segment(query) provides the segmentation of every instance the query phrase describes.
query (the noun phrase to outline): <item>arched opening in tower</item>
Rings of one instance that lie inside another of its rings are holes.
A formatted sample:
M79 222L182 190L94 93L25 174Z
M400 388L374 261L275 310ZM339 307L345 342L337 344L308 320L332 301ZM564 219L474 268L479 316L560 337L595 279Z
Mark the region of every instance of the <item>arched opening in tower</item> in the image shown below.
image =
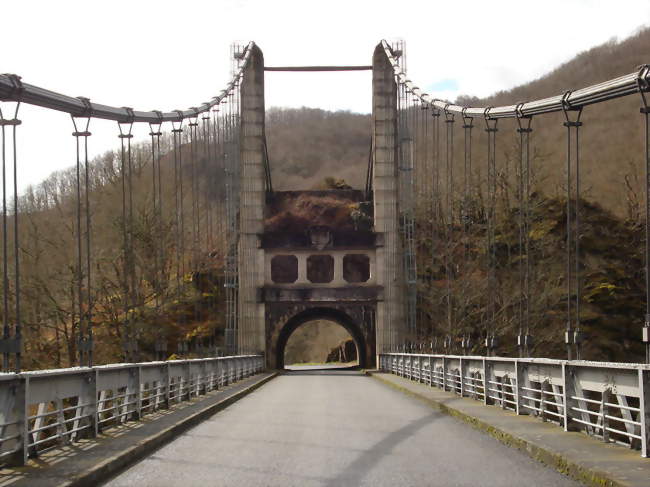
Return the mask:
M333 321L321 319L316 319L303 323L290 335L284 350L284 363L286 367L302 365L330 365L353 366L358 365L357 346L349 332L341 325Z

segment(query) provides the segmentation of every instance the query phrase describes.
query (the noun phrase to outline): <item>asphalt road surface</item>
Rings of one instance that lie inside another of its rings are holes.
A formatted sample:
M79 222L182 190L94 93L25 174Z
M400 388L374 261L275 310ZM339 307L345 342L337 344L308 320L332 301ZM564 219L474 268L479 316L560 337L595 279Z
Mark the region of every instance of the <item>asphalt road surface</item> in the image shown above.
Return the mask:
M361 486L517 486L575 486L579 484L538 463L516 450L507 447L453 418L442 414L407 396L355 371L306 368L292 371L277 378L189 431L110 481L108 486L239 486L322 486L326 487Z

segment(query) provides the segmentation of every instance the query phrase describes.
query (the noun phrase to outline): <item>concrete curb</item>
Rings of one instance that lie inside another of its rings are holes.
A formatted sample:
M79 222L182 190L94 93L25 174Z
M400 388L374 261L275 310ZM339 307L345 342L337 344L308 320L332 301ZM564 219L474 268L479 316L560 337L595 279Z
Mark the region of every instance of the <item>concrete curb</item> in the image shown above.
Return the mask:
M135 463L172 440L182 433L254 391L278 375L275 371L268 376L233 394L216 403L209 406L183 419L177 423L153 435L146 438L133 446L114 455L59 484L58 487L90 487L95 486L107 480L118 472Z
M518 437L459 410L427 397L376 375L376 372L366 370L365 374L392 388L408 395L425 403L429 406L443 413L461 420L475 429L486 433L506 445L520 450L533 459L540 462L573 479L593 487L630 487L630 484L612 478L606 473L580 464L563 455L540 446L526 439Z

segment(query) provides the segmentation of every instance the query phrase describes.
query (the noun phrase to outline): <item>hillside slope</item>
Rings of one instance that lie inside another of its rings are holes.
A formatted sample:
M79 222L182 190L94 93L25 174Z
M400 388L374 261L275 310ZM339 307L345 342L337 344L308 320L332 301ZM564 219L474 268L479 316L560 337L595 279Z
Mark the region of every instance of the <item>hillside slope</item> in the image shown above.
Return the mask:
M643 120L639 112L641 96L629 96L624 98L586 107L582 113L581 144L581 173L585 197L620 215L630 216L628 204L634 207L639 201L630 201L627 196L637 200L641 190L644 163L643 146ZM650 63L650 29L645 29L622 41L612 41L585 51L541 78L483 99L466 96L459 97L458 102L475 106L491 106L508 105L552 96L608 80L634 71L642 64ZM564 190L566 131L563 113L534 117L531 144L537 155L535 170L538 185L550 194L561 194ZM515 159L517 143L516 122L499 121L497 164L503 169L506 162ZM486 144L486 136L480 121L479 130L475 130L477 155L484 160L483 149ZM626 179L631 186L631 191L625 191Z
M632 96L584 109L581 133L582 171L587 226L582 239L586 257L584 324L602 346L588 346L588 357L625 360L638 359L638 331L644 317L641 267L643 154L642 119L638 112L640 97ZM135 262L140 306L136 315L142 359L152 358L156 336L167 336L169 355L181 341L190 341L198 347L223 339L223 300L224 170L200 154L194 175L208 196L200 201L200 250L186 246L182 255L173 238L174 196L173 154L167 152L162 161L165 224L159 231L152 227L151 162L147 146L134 147ZM75 334L79 322L74 295L76 276L74 242L75 208L74 171L57 171L43 183L27 191L21 202L21 227L22 303L27 369L72 365L76 351ZM370 115L338 111L274 108L267 111L267 138L274 188L281 190L318 189L327 177L343 180L355 188L364 188L370 145ZM538 337L536 355L561 355L561 334L564 323L563 250L565 135L562 113L533 119L534 177L535 202L533 227L537 240L533 247L535 296L534 315ZM91 177L93 301L98 363L120 361L124 328L121 296L124 280L121 253L121 162L118 153L108 153L92 162ZM542 78L482 100L460 97L474 105L508 104L553 95L628 73L641 63L650 61L650 29L621 42L611 42L582 53ZM500 247L498 328L504 334L505 352L514 353L512 345L516 328L517 246L514 224L517 218L516 183L517 139L514 122L501 121L497 135L500 219L497 235ZM420 314L424 340L445 333L444 289L447 283L440 267L444 250L433 238L428 219L418 221L420 257L438 255L439 261L421 260L419 267L423 299ZM480 212L484 184L475 189L477 232L468 234L466 246L472 259L456 270L456 296L468 296L457 304L472 317L459 321L454 333L474 329L478 343L484 314L482 261L484 249ZM160 267L165 282L159 311L153 298L155 252L153 242L163 240L168 250ZM479 119L474 130L474 164L476 180L485 177L486 138ZM462 129L456 124L455 164L462 168ZM189 165L184 172L186 218L190 219ZM188 243L195 239L187 225L185 238ZM183 159L188 162L189 146L183 146ZM331 344L324 336L318 341Z

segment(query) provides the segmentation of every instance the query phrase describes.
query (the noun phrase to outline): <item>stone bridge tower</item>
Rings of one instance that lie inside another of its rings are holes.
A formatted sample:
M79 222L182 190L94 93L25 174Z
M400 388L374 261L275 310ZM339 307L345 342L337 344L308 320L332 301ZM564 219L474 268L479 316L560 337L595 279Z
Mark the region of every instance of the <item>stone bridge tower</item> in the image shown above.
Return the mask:
M264 121L264 62L261 50L255 46L241 81L241 118L240 153L241 158L238 335L239 352L245 353L265 352L269 368L284 367L284 349L291 334L304 323L317 319L333 321L346 328L355 342L360 366L374 367L377 353L386 350L395 339L389 330L395 330L402 316L400 299L397 202L396 89L391 65L380 45L375 51L373 59L372 188L370 193L350 189L266 192ZM331 211L317 211L327 201ZM300 213L310 207L312 212Z

